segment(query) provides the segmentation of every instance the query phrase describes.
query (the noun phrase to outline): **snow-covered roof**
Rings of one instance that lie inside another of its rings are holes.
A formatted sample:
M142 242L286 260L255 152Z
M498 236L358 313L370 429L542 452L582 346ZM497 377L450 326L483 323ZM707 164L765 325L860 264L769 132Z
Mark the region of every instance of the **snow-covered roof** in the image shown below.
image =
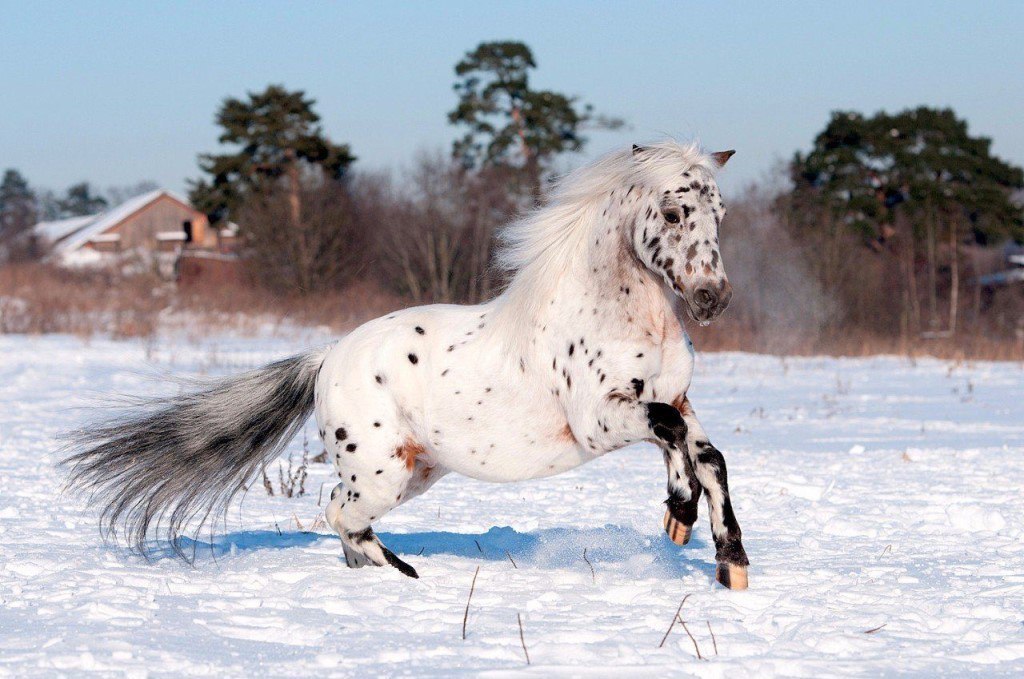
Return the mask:
M121 237L121 233L102 233L93 236L90 240L95 243L106 242L118 242Z
M173 192L159 189L132 198L109 210L96 216L93 221L56 244L55 253L59 255L78 249L108 229L116 225L136 212L162 197L166 195L185 205L190 205L187 199Z
M79 216L63 219L42 222L38 223L32 228L35 235L51 242L56 242L64 238L92 222L100 215L93 215Z

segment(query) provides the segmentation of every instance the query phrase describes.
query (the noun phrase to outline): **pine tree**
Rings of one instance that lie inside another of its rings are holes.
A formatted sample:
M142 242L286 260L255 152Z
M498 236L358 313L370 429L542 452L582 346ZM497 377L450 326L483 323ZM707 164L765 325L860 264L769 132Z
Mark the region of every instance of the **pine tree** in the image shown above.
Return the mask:
M190 197L194 205L208 214L213 221L224 220L252 192L269 193L283 183L289 197L292 226L299 224L301 217L301 192L303 176L307 172L316 171L331 179L340 179L354 159L347 145L333 143L325 135L313 107L316 102L301 91L288 91L280 85L270 85L261 93L248 93L247 99L227 98L217 112L216 122L223 129L218 141L236 147L229 153L200 155L200 169L210 177L190 182Z
M529 72L537 66L530 48L521 42L482 42L455 65L455 72L459 79L453 87L459 98L458 106L448 114L449 123L468 129L463 137L454 143L453 153L467 168L493 166L512 167L522 171L534 193L539 190L540 175L552 158L564 152L581 150L588 140L581 134L588 124L608 128L621 127L622 121L595 117L591 105L580 105L577 99L558 92L531 89L529 81Z
M35 195L26 180L16 169L7 169L0 184L0 240L7 240L17 237L36 223Z
M1024 187L1024 170L991 154L991 139L969 135L967 123L950 110L921 107L892 114L881 112L869 118L855 112L835 112L807 155L797 154L791 163L793 220L805 234L820 236L823 229L831 232L824 237L833 241L842 230L856 235L881 252L890 236L898 236L906 279L905 315L911 328L920 325L916 276L918 247L923 246L927 262L927 297L929 324L933 330L939 328L939 262L944 248L948 253L950 299L947 331L956 332L960 277L959 246L969 241L981 244L1024 239L1024 212L1012 199L1012 193Z
M88 182L82 182L72 186L68 189L64 198L59 201L60 210L63 217L82 216L96 214L109 207L107 200L94 192Z
M911 212L919 223L928 212L962 215L965 233L979 242L997 242L1004 239L1024 240L1024 226L1021 209L1010 200L1011 191L1024 187L1024 171L992 155L990 138L970 136L966 121L957 118L952 110L921 107L895 114L879 113L869 118L855 112L834 112L826 128L816 137L812 151L806 155L797 154L790 166L795 192L803 201L815 200L829 208L850 230L878 239L899 210Z
M37 222L36 196L26 180L17 170L8 169L0 182L0 262L34 257L34 241L31 237L31 228Z

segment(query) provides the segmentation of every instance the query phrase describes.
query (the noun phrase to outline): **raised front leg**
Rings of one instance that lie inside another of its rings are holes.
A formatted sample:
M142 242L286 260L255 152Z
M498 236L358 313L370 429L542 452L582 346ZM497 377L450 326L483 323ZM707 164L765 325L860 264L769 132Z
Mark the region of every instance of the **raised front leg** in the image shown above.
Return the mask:
M697 507L701 492L701 487L695 476L687 449L688 428L678 408L659 403L651 405L652 430L658 435L657 441L662 448L668 475L668 493L667 506L663 521L663 526L671 540L676 544L681 546L688 543L697 517Z
M666 509L663 520L663 526L670 539L681 547L689 542L693 528L698 516L698 504L703 489L697 479L686 447L662 446L668 475L667 488L668 498L665 503Z
M684 396L677 407L687 427L686 450L696 479L706 493L713 536L716 548L716 560L718 564L716 579L729 589L747 589L747 568L749 562L742 543L742 534L731 504L725 459L721 452L711 444L699 421L695 415L688 399Z

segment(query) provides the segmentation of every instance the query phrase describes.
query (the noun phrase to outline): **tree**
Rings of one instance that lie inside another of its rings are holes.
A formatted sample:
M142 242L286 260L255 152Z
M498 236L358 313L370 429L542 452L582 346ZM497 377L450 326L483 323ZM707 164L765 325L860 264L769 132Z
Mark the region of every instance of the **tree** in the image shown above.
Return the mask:
M108 205L107 200L94 192L88 182L82 182L72 186L68 189L64 198L59 201L60 210L63 217L83 216L95 214L105 209Z
M16 170L7 170L3 175L3 179L0 183L0 253L5 253L9 258L21 253L29 244L26 239L32 226L36 223L36 196L25 177Z
M855 112L834 112L826 128L816 137L811 153L796 155L791 166L796 193L811 194L827 205L849 228L873 238L884 237L884 225L892 223L899 209L920 213L927 210L962 211L971 235L981 243L1008 238L1024 240L1024 224L1020 208L1010 200L1011 192L1024 186L1024 171L990 154L991 139L969 136L966 121L957 118L952 110L921 107L891 115L883 112L869 118Z
M35 203L38 221L50 221L62 218L61 207L61 200L53 190L49 189L38 189L36 192L36 203Z
M272 192L283 182L289 203L289 221L294 228L300 221L303 173L320 173L331 179L340 179L354 159L347 145L333 143L325 136L313 107L316 102L301 91L287 91L283 86L273 85L258 93L249 92L247 99L227 98L216 114L216 122L223 129L218 142L235 146L230 153L200 155L199 166L210 177L190 182L190 197L194 205L208 214L214 222L223 220L251 194Z
M26 180L16 169L7 169L0 184L0 241L8 241L21 235L36 223L35 195Z
M420 154L411 173L400 184L403 190L390 200L377 199L379 205L391 206L373 221L385 227L375 229L380 250L384 254L375 265L387 286L419 303L478 303L491 297L501 282L497 272L489 265L495 246L495 232L512 217L517 207L515 197L507 190L511 179L499 168L489 168L479 172L468 172L448 155ZM359 188L361 198L369 197L372 193L364 186Z
M483 42L456 64L455 72L459 79L453 87L459 98L458 106L447 115L450 123L467 129L465 135L454 143L453 154L468 168L496 165L512 166L521 169L534 193L538 192L540 175L550 159L565 151L580 151L588 140L581 134L589 123L608 128L622 126L622 121L595 117L591 105L580 105L576 98L552 91L531 89L528 72L537 67L531 49L521 42Z
M825 129L816 137L812 151L806 155L796 154L791 164L793 220L805 234L823 236L831 244L845 232L857 236L880 252L891 237L901 241L906 283L906 313L913 326L919 321L916 272L917 244L923 244L927 258L929 323L934 327L938 321L939 258L942 247L948 248L950 297L948 331L956 330L959 283L959 245L968 240L981 243L1024 239L1024 214L1011 198L1012 192L1024 186L1024 171L992 155L990 138L970 136L967 124L951 110L921 107L892 114L881 112L869 118L855 112L834 112ZM843 255L831 248L836 264Z
M358 221L358 210L346 187L341 182L325 180L315 183L307 180L301 188L301 220L296 228L280 228L291 219L291 199L286 192L262 192L250 195L239 208L237 217L245 230L248 263L255 278L266 288L278 292L304 295L340 287L352 280L364 267L367 257L369 231Z

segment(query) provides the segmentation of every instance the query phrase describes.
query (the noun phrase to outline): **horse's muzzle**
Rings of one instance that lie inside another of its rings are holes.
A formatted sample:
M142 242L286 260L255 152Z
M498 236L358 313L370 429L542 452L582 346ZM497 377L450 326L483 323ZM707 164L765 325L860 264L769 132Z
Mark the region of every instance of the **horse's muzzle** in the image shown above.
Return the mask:
M703 286L695 290L687 301L688 311L694 320L700 322L708 322L715 319L723 313L730 303L732 296L732 285L724 278L716 285L712 284Z

